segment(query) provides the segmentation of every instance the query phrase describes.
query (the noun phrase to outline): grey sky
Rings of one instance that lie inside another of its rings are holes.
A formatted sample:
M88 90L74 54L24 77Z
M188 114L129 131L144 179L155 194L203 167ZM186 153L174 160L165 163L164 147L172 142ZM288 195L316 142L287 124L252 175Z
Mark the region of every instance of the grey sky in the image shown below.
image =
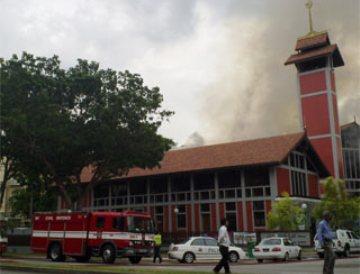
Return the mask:
M176 0L170 1L150 0L146 1L76 0L44 0L22 1L0 0L0 56L7 58L13 53L20 53L24 50L40 56L59 55L64 67L74 64L76 58L86 58L100 62L101 66L121 70L127 69L141 74L149 86L159 86L164 96L164 107L175 111L176 115L160 131L180 144L187 142L189 136L203 136L206 142L215 142L272 135L299 130L295 68L283 66L284 61L293 51L296 38L308 32L307 15L304 6L305 0L194 1ZM314 0L313 16L316 30L329 30L331 41L339 45L346 65L337 70L337 84L339 97L340 117L343 123L351 121L356 114L360 121L360 9L358 0Z

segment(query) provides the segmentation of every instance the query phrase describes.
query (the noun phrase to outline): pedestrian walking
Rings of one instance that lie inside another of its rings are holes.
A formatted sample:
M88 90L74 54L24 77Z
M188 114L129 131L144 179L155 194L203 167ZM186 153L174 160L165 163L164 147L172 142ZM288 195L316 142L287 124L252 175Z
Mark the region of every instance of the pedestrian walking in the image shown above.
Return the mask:
M153 263L155 263L157 258L159 259L159 263L162 263L161 251L162 239L162 235L157 231L156 230L154 237L154 252Z
M223 267L225 271L225 273L230 273L229 262L228 264L229 256L229 248L230 244L231 244L229 235L227 230L228 222L225 218L221 220L221 227L219 228L218 237L218 242L219 248L222 258L213 270L217 274Z
M317 239L324 250L324 257L323 274L334 274L335 256L333 249L333 243L334 233L331 229L329 223L331 219L331 215L330 215L329 211L324 211L323 214L323 218L318 225L317 231L316 238Z

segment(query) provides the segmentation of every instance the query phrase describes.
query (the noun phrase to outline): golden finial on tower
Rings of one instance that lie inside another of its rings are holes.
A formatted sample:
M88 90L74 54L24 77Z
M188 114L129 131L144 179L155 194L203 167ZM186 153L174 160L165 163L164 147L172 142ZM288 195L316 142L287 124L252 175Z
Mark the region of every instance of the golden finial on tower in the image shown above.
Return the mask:
M308 0L305 5L308 10L309 28L309 32L304 36L299 38L302 39L312 37L321 34L326 33L326 31L323 31L319 32L314 30L312 16L312 10L313 4L312 0Z
M311 9L313 5L313 2L310 0L308 0L306 4L305 5L308 10L309 20L309 31L308 35L311 35L315 33L313 27L312 16Z

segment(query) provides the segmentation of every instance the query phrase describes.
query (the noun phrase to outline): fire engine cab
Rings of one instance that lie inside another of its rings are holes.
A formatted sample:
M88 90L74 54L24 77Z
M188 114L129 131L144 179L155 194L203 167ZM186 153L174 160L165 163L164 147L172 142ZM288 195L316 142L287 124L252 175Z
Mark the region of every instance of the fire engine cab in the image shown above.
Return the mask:
M36 213L33 217L33 222L31 243L31 247L34 252L43 253L47 254L47 257L54 261L64 261L67 256L73 257L80 262L88 262L91 256L101 256L105 263L113 263L117 257L127 257L131 263L135 264L140 262L142 257L151 255L153 246L154 228L153 222L150 215L145 213L129 211L121 212L96 212L84 213L80 212L64 213Z

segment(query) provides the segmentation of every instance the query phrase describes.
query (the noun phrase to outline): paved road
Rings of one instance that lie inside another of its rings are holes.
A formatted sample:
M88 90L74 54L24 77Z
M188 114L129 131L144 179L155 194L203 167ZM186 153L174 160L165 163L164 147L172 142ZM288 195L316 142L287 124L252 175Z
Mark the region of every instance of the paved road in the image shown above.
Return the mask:
M240 264L231 265L231 269L233 273L260 274L287 274L291 273L302 274L317 274L322 273L323 260L310 260L301 262L277 263L255 264L242 265ZM340 259L336 260L335 274L360 274L360 258L352 258L348 259ZM191 267L187 266L167 266L167 268L190 271L197 271L201 270L202 271L211 270L211 266L193 264Z
M233 273L260 274L289 274L293 273L300 274L317 274L322 273L323 260L305 260L300 262L295 261L286 263L281 262L277 263L251 264L232 264L231 269ZM155 265L145 262L144 262L137 266L126 265L129 268L146 268L167 270L171 269L176 270L183 270L184 272L201 271L212 273L211 269L215 263L195 263L190 265L176 264ZM351 258L347 259L337 259L336 261L335 274L360 274L360 258ZM2 270L1 268L0 273L3 274L25 274L23 273L35 274L31 272L25 272ZM115 264L114 267L118 267Z
M260 274L290 274L288 273L301 274L322 273L322 269L323 261L319 260L315 260L311 261L294 262L284 263L270 263L266 264L244 265L239 264L233 265L231 269L233 273ZM335 274L360 274L360 258L353 258L351 259L339 259L336 261ZM197 267L193 266L192 268L195 270L206 270L210 268L203 266Z

